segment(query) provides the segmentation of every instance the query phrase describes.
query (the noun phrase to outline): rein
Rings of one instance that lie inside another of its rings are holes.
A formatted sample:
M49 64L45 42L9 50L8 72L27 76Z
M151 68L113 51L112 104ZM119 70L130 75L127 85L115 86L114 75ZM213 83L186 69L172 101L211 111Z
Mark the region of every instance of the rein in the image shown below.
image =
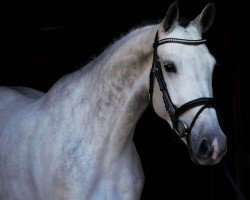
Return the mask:
M157 81L161 90L165 107L171 119L173 127L172 131L181 138L186 137L187 143L189 150L191 150L189 142L189 137L191 133L193 127L197 119L204 109L209 108L215 108L215 103L213 98L209 97L204 97L195 99L185 103L181 106L177 108L172 101L168 91L166 82L165 82L160 61L160 60L157 54L157 47L164 44L169 43L177 43L187 45L194 45L194 46L203 44L207 41L205 39L193 40L182 39L174 38L167 38L159 40L157 31L155 38L153 46L153 60L152 67L150 73L150 81L149 92L151 103L153 102L154 83L156 78ZM202 106L196 114L193 119L189 126L179 119L180 115L189 110L198 106Z

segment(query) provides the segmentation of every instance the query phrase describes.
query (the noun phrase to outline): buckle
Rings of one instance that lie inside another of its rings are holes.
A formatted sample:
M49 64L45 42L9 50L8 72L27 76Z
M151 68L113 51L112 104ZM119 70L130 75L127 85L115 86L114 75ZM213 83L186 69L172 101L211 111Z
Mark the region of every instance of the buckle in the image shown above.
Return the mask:
M188 126L183 122L181 120L177 120L173 127L174 132L181 138L186 137L188 134Z

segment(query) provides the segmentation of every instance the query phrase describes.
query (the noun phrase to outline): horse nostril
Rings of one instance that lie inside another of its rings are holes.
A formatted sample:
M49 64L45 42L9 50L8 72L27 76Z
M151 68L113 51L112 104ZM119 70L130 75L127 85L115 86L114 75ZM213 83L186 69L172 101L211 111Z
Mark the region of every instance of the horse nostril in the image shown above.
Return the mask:
M198 152L200 157L207 158L212 150L212 146L209 142L209 140L205 139L201 142L199 149L199 150Z

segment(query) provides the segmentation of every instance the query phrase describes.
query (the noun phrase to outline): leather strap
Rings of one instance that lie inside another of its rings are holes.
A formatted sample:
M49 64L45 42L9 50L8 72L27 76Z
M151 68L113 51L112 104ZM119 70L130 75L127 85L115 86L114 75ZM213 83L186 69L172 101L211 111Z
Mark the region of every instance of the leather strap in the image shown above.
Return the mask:
M153 100L153 94L155 77L157 81L161 90L165 107L171 119L173 126L173 130L180 138L187 136L191 133L193 127L196 121L203 110L210 107L215 107L214 99L209 97L204 97L192 100L188 102L177 108L172 101L165 82L159 58L157 54L157 46L167 43L177 43L187 45L198 45L203 44L207 41L205 39L193 40L182 39L174 38L167 38L159 40L157 31L155 38L153 46L153 60L152 67L150 73L150 79L149 92L151 104ZM189 127L179 120L179 116L188 110L201 105L203 105L196 114ZM180 130L178 130L178 124L182 124L185 129L186 133L180 133ZM189 138L186 139L189 141Z

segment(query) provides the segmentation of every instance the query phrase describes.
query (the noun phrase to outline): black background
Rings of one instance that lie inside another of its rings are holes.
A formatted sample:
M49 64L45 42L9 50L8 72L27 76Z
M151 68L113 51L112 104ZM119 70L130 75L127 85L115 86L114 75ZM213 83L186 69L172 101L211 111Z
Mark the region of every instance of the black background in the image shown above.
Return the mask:
M217 11L213 26L205 36L208 40L207 45L219 64L215 69L213 83L215 97L217 101L218 115L221 126L228 138L228 152L224 159L228 171L220 164L213 166L198 166L191 162L185 145L173 138L170 128L165 122L158 117L150 107L145 112L137 126L134 139L140 155L146 179L142 199L201 199L206 200L229 199L237 199L235 190L226 173L230 172L230 176L239 187L246 200L250 198L250 156L247 109L248 98L248 71L250 60L248 54L249 42L248 21L249 17L247 8L243 1L221 0L214 1ZM25 4L20 4L2 5L0 15L0 85L20 85L35 88L45 92L62 76L78 69L104 50L106 46L137 25L160 21L165 15L169 5L172 1L160 0L151 2L128 1L104 2L82 2L78 5L71 3L50 3L40 2ZM208 2L204 0L196 1L187 1L181 0L179 4L180 14L191 20L198 15Z

